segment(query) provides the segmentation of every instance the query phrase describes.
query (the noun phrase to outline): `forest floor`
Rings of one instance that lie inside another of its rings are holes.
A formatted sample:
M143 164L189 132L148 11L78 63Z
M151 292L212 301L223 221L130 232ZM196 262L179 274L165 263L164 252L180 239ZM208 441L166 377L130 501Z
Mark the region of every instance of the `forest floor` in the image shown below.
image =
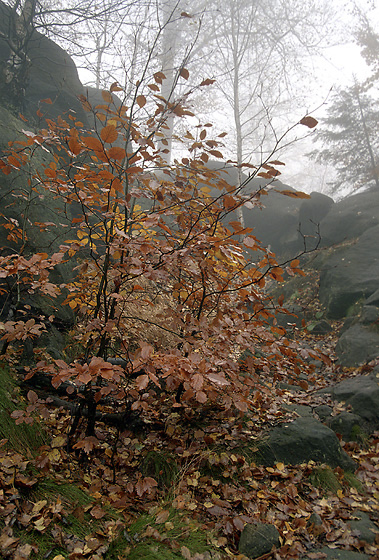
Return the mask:
M136 430L120 432L101 423L96 424L96 438L85 438L85 444L68 453L67 440L72 420L68 410L51 405L47 417L32 424L16 423L9 415L26 401L11 364L4 361L0 367L0 543L1 557L5 559L77 560L82 559L173 560L244 559L238 550L239 537L246 522L261 521L275 525L280 534L281 548L264 555L261 559L280 558L297 559L323 546L367 553L374 559L379 546L362 541L345 526L356 510L367 512L375 522L379 517L379 432L358 442L342 443L345 450L359 465L354 474L309 462L294 466L278 463L270 468L260 465L256 455L256 442L269 429L295 416L283 407L287 404L314 406L327 403L337 413L343 406L318 393L319 389L349 377L364 373L368 368L342 368L336 364L333 355L335 337L334 332L324 337L313 337L308 332L298 334L309 345L316 346L331 357L331 364L322 368L305 391L281 390L277 398L269 399L263 396L260 408L242 416L204 407L190 415L173 408L168 399L162 400L159 411L149 417ZM321 526L311 522L314 513L322 520Z

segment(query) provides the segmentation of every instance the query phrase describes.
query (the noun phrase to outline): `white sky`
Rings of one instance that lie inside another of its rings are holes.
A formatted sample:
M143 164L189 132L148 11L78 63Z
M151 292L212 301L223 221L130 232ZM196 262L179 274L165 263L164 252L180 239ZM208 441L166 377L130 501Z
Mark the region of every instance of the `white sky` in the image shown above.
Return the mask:
M331 47L324 50L324 59L318 59L314 61L316 73L314 78L310 77L310 85L313 94L311 103L301 115L302 108L299 107L299 113L294 116L294 122L309 111L317 118L321 118L325 112L327 105L327 100L330 90L338 87L349 86L353 81L355 75L358 80L362 80L369 75L369 70L360 54L360 48L355 44L351 42L337 47ZM302 155L313 149L313 144L310 140L296 144L284 157L286 165L283 171L282 180L292 186L309 192L313 190L325 190L325 184L328 180L328 171L321 170L317 167L313 168L308 159ZM379 0L355 0L356 4L367 14L374 29L379 30ZM330 0L341 4L341 20L349 21L352 4L352 0ZM85 82L89 77L80 70L80 77ZM351 34L349 29L347 35Z
M314 63L318 69L318 81L314 85L314 106L309 109L318 108L313 115L317 118L322 118L328 103L328 94L331 89L352 85L355 76L360 82L370 75L370 70L361 55L359 46L352 41L343 45L329 48L325 50L325 59ZM314 165L303 155L315 148L311 140L304 140L294 146L285 159L286 167L282 176L282 180L294 187L309 192L315 190L323 192L327 191L327 183L331 178L333 170L321 168L321 166ZM365 10L369 7L376 6L368 12L370 22L374 30L379 31L379 0L361 0L356 2Z

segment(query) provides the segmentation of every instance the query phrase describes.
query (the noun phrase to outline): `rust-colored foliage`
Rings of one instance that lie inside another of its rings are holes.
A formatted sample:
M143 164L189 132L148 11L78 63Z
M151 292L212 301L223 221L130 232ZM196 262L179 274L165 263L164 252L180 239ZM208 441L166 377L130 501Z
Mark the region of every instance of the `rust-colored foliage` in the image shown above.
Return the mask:
M104 103L93 108L85 98L82 105L95 116L95 130L88 131L72 116L48 122L39 133L25 131L25 140L14 142L0 164L5 174L33 168L34 154L41 150L50 154L44 169L36 169L30 183L34 194L62 202L61 209L73 208L71 229L57 252L28 254L28 234L21 221L1 215L11 249L0 257L0 290L19 296L26 290L53 299L59 296L76 315L76 325L71 336L81 349L75 360L51 359L41 350L36 366L27 368L26 381L38 373L50 377L52 390L62 390L56 404L71 407L71 413L49 409L38 390L28 390L26 408L12 412L16 424L31 423L38 413L49 427L51 439L34 460L8 450L0 441L1 474L4 488L0 503L4 524L0 537L0 548L5 557L23 557L38 552L38 545L24 544L13 528L37 531L74 556L104 558L111 543L123 535L134 511L147 512L156 517L142 534L191 559L191 551L166 535L171 526L169 506L186 519L192 515L224 558L237 558L238 537L245 524L263 519L274 523L280 531L282 547L264 557L297 559L325 539L341 546L362 548L362 543L341 525L358 506L367 511L377 510L377 438L367 452L353 451L365 469L358 473L367 488L365 496L349 486L340 469L334 470L340 486L336 496L327 497L308 483L315 464L258 466L248 458L261 431L290 416L279 405L289 395L276 382L311 370L306 360L313 352L298 347L276 320L276 310L283 310L283 296L273 302L266 287L288 276L303 275L298 257L281 264L237 218L237 209L244 204L257 205L263 192L242 193L242 186L230 187L222 173L212 171L205 165L211 156L220 158L224 133L212 140L207 122L196 135L186 132L190 153L169 169L161 157L157 143L164 135L165 119L170 111L181 117L188 113L183 102L169 105L157 93L164 76L157 72L149 94L137 93L131 107L113 105L112 92L122 91L116 82L103 96ZM66 483L69 471L96 500L85 508L55 500L34 501L27 493L47 475ZM3 352L19 341L40 336L51 317L30 318L18 299L14 317L1 324ZM63 522L71 512L82 523L86 513L105 527L80 541ZM68 262L77 275L67 285L57 286L49 275L61 263ZM259 168L246 164L252 172L274 180L281 162L273 159ZM315 406L321 398L314 390L294 397L297 404ZM57 225L47 222L33 224L42 235ZM135 114L152 114L141 127L136 124ZM124 519L107 519L110 504ZM314 511L324 518L321 526L310 524ZM302 378L295 382L307 391L307 382ZM325 378L309 380L324 387ZM314 125L308 116L301 124ZM38 474L29 475L29 463ZM365 545L369 554L375 546ZM91 472L82 473L83 464Z
M132 115L148 102L142 94L136 96L132 108L114 105L111 93L103 91L104 104L93 107L83 98L83 105L95 115L96 128L89 134L73 116L46 122L46 128L36 133L26 132L26 139L14 143L1 166L4 172L31 164L36 150L48 151L52 160L43 171L36 170L40 190L76 208L71 235L52 256L38 254L29 259L17 253L1 259L0 276L17 278L30 288L55 297L61 289L49 281L49 271L62 261L70 261L77 274L72 282L64 286L67 296L65 302L77 315L77 328L75 337L85 350L76 363L67 364L60 360L38 363L37 370L52 374L54 388L65 382L80 390L79 399L85 399L93 417L86 434L93 436L96 406L104 399L113 400L115 409L126 407L145 413L157 409L157 394L169 396L174 407L183 409L209 405L245 412L255 406L261 374L270 375L273 382L280 379L289 364L296 373L301 365L306 368L293 343L286 339L284 329L276 326L274 303L265 292L267 282L283 280L284 269L277 263L274 255L262 247L249 228L243 228L234 215L236 210L248 201L257 204L257 192L242 196L240 186L230 187L220 173L208 170L204 162L209 156L222 157L219 141L212 140L203 129L195 146L190 144L190 155L167 170L155 142L161 136L168 110L182 116L188 113L183 103L163 105L161 96L156 96L156 110L143 126L137 126ZM8 323L3 339L9 342L26 336L29 324L20 322L18 328ZM237 357L247 349L250 353L248 372L241 372ZM265 167L271 177L276 175L273 161ZM292 274L301 272L294 260L288 268ZM106 361L116 357L122 360L122 368ZM30 327L29 335L40 334L34 322ZM17 239L13 223L10 235Z

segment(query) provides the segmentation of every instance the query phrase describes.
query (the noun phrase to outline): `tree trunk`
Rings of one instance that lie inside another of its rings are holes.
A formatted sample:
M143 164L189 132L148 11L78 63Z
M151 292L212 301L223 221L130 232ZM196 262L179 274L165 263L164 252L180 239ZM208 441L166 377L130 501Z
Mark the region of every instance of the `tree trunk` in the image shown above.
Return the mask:
M9 50L9 56L2 69L3 77L2 91L3 95L11 101L18 109L23 110L24 104L25 91L28 80L30 65L30 59L28 55L28 44L34 30L33 24L36 8L36 0L24 0L23 6L20 14L16 11L20 6L20 1L16 2L11 11L11 20L9 23L9 35L5 38L8 44Z
M161 64L161 69L166 78L162 82L161 94L167 102L172 102L176 72L175 67L175 59L176 47L178 42L179 30L177 22L175 20L175 10L178 4L177 0L169 0L162 2L161 8L164 28L162 35ZM161 157L166 165L170 164L172 148L172 140L174 125L174 113L168 112L162 132L164 136L160 143Z

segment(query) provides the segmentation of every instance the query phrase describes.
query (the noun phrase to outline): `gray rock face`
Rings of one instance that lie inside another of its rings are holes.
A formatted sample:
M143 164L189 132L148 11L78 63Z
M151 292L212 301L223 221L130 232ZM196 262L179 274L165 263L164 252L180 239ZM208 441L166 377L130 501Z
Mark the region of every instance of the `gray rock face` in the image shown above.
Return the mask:
M379 534L379 529L371 520L368 514L358 510L353 511L353 519L348 522L348 524L351 530L359 539L372 544L375 540L377 534Z
M365 325L368 324L374 323L378 323L378 328L379 326L379 307L374 305L364 305L362 308L361 314L359 320L359 322Z
M278 530L272 525L261 523L255 523L253 524L247 524L242 531L239 544L239 552L250 558L255 559L271 551L275 545L275 547L280 547L280 536Z
M379 214L378 210L379 200L379 193L375 189L348 197L333 205L320 224L321 242L322 246L329 246L359 237L372 228L379 225Z
M379 428L379 381L377 376L377 372L373 372L370 376L359 376L345 380L331 388L330 393L334 399L345 402L347 405L351 405L353 412L363 420L363 427L365 430L372 431Z
M379 194L374 190L352 196L335 204L312 193L312 198L303 201L300 207L290 209L284 204L285 213L300 218L301 225L309 217L310 222L319 223L321 239L321 250L305 258L303 265L309 268L316 282L314 294L325 308L325 319L346 319L336 351L340 364L347 366L356 366L379 356L379 291L378 287L379 269ZM285 243L290 250L296 247L287 235L286 230L293 228L293 224L283 222L275 217L281 215L280 204L277 200L272 203L268 199L266 208L261 211L261 221L268 216L266 224L260 225L257 221L264 241L266 233L280 239L269 241L281 254L286 254L280 243ZM282 292L289 301L293 295L296 299L304 288L298 279L292 279L283 286ZM328 324L323 322L316 323L314 317L306 315L309 330L316 334L325 334ZM276 224L271 234L265 230L271 222ZM312 239L313 231L305 228L304 232ZM272 214L265 214L269 209Z
M50 118L54 118L71 110L81 121L86 122L86 115L77 96L85 94L78 76L76 67L70 56L60 47L50 39L34 30L27 31L30 36L25 46L29 61L27 74L24 85L24 106L19 108L25 116L35 118L37 110L41 109L43 114ZM0 1L0 70L10 56L10 50L7 38L12 28L12 18L11 9ZM52 104L40 103L41 99L51 98ZM12 104L13 99L7 100Z
M331 325L325 320L321 320L312 325L312 328L308 328L313 334L318 335L323 335L328 333L332 331L333 330Z
M328 215L335 205L333 199L323 194L316 192L311 192L311 198L303 200L300 206L299 213L299 218L300 230L303 235L314 235L317 227ZM312 249L311 245L308 249Z
M255 208L244 211L245 221L246 226L254 228L254 235L263 242L264 246L270 246L272 251L276 253L279 259L286 257L294 257L305 249L309 251L314 249L319 241L318 234L318 224L334 203L332 199L319 193L312 193L310 199L295 198L281 194L281 191L289 191L295 194L296 190L276 180L272 185L268 196L262 196L261 201L264 206L263 210Z
M341 334L336 347L336 352L340 364L344 366L356 366L376 358L379 354L379 328L378 331L371 328L367 325L355 324Z
M327 419L331 417L333 411L332 407L331 407L327 405L321 405L317 407L314 410L317 415L322 422L326 421Z
M366 300L365 305L369 305L369 306L373 305L377 307L379 307L379 289L378 289Z
M32 130L45 126L45 117L54 118L61 114L66 119L69 113L74 115L82 121L84 127L90 130L93 126L93 115L84 111L78 97L86 93L79 79L76 67L70 56L61 48L48 38L33 30L27 45L27 54L30 61L24 91L22 113L30 119L27 123L15 116L20 110L13 105L13 99L8 98L0 80L0 158L4 150L8 149L8 141L25 140L22 129ZM22 225L24 221L27 241L24 251L26 257L36 253L45 252L50 255L57 251L62 243L73 235L70 231L70 224L76 210L72 207L66 208L65 202L56 198L39 188L38 183L28 186L28 172L22 169L9 175L0 174L1 213L5 214L5 219L0 219L1 224L6 220L16 220ZM66 296L57 299L44 297L31 293L26 287L21 296L22 304L30 305L33 312L41 313L47 316L54 315L60 323L72 324L73 314L69 307L60 305ZM0 78L9 56L10 51L7 39L9 30L11 13L9 7L0 1ZM73 279L73 263L57 266L50 277L55 284L67 283ZM34 155L31 167L38 170L44 177L43 168L52 161L51 155L41 150ZM18 246L7 239L8 232L0 226L0 240L1 254L5 255L17 250ZM14 301L6 294L0 298L3 316L8 317L9 311ZM103 98L98 90L91 88L90 97L96 102ZM52 224L43 231L32 224L48 222ZM41 100L51 98L52 103L41 103ZM36 112L39 108L43 116L37 118ZM38 194L32 187L39 189Z
M350 308L360 299L367 299L377 290L379 274L379 226L375 226L361 235L354 243L335 249L329 257L323 262L321 271L319 296L320 300L325 306L329 317L337 320L348 315Z
M258 445L259 451L258 456L260 461L265 465L271 466L278 462L282 462L293 465L298 464L312 460L318 462L325 463L334 468L338 466L346 470L354 471L357 468L355 462L342 450L338 439L335 433L329 428L313 418L302 417L292 422L273 429L269 434L266 440L262 442Z
M365 554L352 551L336 549L332 549L328 547L322 547L324 548L312 550L312 553L321 553L326 560L369 560L369 556ZM315 557L313 556L307 556L302 556L302 560L310 559Z
M297 254L304 250L304 242L308 250L313 250L318 240L318 224L327 213L334 203L331 198L320 193L312 193L310 199L298 198L282 194L283 191L295 194L299 191L277 180L270 180L257 176L249 179L247 174L243 173L242 179L247 181L241 193L247 196L263 188L268 195L261 194L260 199L261 206L251 208L247 205L242 208L245 225L254 229L254 234L262 243L265 247L269 247L281 259L285 256L294 258ZM229 185L235 186L239 184L237 168L223 162L210 160L206 165L212 171L219 170L221 178L225 180ZM231 213L225 222L237 219L236 213ZM216 188L211 192L212 196L220 196L220 191Z
M329 427L337 434L341 434L345 441L351 441L356 439L356 436L354 432L355 429L360 429L362 420L358 415L350 413L345 411L330 419L328 423Z

